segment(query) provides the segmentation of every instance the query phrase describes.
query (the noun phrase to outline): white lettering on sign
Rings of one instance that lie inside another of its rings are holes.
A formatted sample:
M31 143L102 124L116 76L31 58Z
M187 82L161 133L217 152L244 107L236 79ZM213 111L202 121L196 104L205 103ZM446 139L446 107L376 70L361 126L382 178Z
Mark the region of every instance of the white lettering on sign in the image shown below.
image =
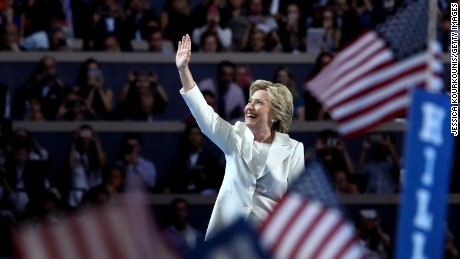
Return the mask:
M443 121L446 115L444 110L439 106L433 103L426 102L422 104L422 127L419 133L420 140L439 146L443 143L442 132Z

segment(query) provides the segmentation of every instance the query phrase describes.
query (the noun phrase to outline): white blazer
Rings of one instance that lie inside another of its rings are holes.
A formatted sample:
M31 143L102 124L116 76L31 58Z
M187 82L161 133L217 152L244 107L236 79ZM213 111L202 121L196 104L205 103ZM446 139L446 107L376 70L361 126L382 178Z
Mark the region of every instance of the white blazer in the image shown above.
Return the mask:
M266 163L261 173L256 177L250 170L249 164L252 158L252 149L254 136L244 122L236 122L233 126L218 116L206 102L199 89L196 85L186 93L180 92L195 118L202 132L225 153L226 166L224 179L216 200L206 234L206 240L241 216L247 219L252 209L252 202L255 190L276 203L286 191L292 180L304 170L304 147L302 143L292 139L286 134L277 132L269 152ZM272 210L272 206L266 210Z

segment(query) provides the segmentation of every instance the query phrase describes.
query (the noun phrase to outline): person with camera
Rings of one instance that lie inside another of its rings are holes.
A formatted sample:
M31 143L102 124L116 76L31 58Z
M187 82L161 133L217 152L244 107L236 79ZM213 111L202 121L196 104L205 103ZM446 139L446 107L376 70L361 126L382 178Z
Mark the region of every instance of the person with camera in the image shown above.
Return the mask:
M110 118L113 107L113 91L105 85L104 76L99 63L96 59L90 58L85 61L81 66L77 78L77 86L81 89L80 93L83 98L85 98L86 106L91 108L94 112L98 119L106 120Z
M168 104L168 96L166 91L163 86L159 83L157 73L152 70L139 70L134 69L129 72L128 79L122 90L120 100L120 104L115 113L116 118L124 120L147 121L155 120L155 117L165 111Z
M368 255L369 256L365 258L374 259L384 259L389 258L392 254L392 249L391 240L388 234L383 231L380 225L380 218L376 210L372 209L364 209L360 211L357 221L357 234L362 244L367 248Z
M399 184L400 158L392 142L390 134L377 133L369 135L369 137L363 140L362 149L360 154L357 172L359 174L368 176L367 184L365 188L365 193L395 193L398 189Z
M149 191L152 191L156 185L157 181L157 175L156 168L153 162L145 158L141 154L141 138L140 134L134 133L128 133L125 137L121 147L119 151L119 159L116 163L117 165L122 166L125 170L125 184L126 190L135 189L141 189Z
M66 98L62 104L59 108L56 118L59 120L75 121L96 120L98 119L97 115L93 109L90 105L82 96L81 91L77 86L73 88L68 90L68 93Z
M68 164L70 189L68 195L67 203L71 208L75 208L81 203L84 196L87 193L89 189L98 185L102 182L102 169L106 162L106 156L98 137L96 133L92 127L88 125L81 125L74 133L74 138L69 153Z

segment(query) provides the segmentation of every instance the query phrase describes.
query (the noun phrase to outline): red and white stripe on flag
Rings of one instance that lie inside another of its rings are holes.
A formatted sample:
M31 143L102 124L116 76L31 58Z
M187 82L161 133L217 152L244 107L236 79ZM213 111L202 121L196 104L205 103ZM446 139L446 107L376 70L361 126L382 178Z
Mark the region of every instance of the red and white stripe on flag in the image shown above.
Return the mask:
M155 258L166 259L177 258L166 245L152 223L146 208L146 204L141 202L142 198L129 195L120 205L92 208L72 216L57 223L22 227L15 232L14 236L17 258L29 259L77 259L82 258L93 259Z
M354 226L342 214L339 210L326 206L320 202L307 200L297 193L288 193L278 205L261 228L260 233L262 246L266 247L274 259L291 259L300 258L304 259L308 258L321 259L348 258L352 259L365 258L365 251L356 236Z
M424 51L399 61L395 61L392 51L387 47L385 42L374 31L370 31L358 38L346 48L339 52L327 67L323 69L320 73L307 83L309 89L321 102L338 123L341 134L345 137L353 137L371 129L405 112L410 100L409 89L418 85L424 85L427 79L426 75L429 51ZM435 69L442 69L438 64Z

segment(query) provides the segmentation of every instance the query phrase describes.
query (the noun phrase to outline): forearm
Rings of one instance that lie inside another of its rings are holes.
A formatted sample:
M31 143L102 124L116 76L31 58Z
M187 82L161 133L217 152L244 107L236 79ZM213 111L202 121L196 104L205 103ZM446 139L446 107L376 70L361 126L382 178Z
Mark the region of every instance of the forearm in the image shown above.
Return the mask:
M194 80L193 79L190 69L187 67L186 67L182 69L179 69L179 74L181 82L183 87L182 90L183 92L187 92L194 87L195 83L196 84Z

